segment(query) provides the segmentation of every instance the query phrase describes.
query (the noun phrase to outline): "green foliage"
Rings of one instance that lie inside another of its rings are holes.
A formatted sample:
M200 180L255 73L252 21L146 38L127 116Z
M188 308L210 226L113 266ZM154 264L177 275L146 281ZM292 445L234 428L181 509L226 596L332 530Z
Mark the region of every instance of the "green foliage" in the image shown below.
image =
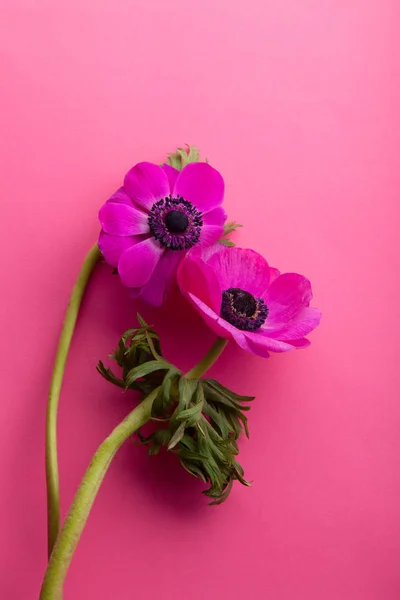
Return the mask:
M234 247L235 243L226 236L228 236L238 228L242 227L242 225L234 221L230 221L225 224L224 227L223 237L218 240L218 244L219 243L228 247Z
M204 492L210 499L210 504L219 504L227 498L235 480L248 487L242 468L236 459L239 452L237 442L243 432L248 436L247 418L244 413L249 410L248 404L254 397L239 395L212 379L189 379L178 369L163 358L159 338L152 328L138 315L139 327L128 331L122 336L112 357L122 370L121 378L117 376L100 361L97 369L105 379L123 389L138 390L146 394L159 387L157 395L153 403L151 417L156 429L146 438L138 431L140 443L148 445L150 454L158 454L163 447L175 453L179 458L182 465L191 475L204 481L209 486Z
M172 367L162 356L159 337L154 331L141 317L137 315L140 327L126 331L119 341L116 349L110 357L115 360L122 371L121 377L117 377L110 368L106 368L101 360L97 366L98 372L108 381L122 388L139 391L147 395L162 383L166 374Z
M198 149L194 146L187 145L187 148L177 148L176 152L167 155L166 165L167 164L181 171L186 165L195 162L199 162L201 161Z

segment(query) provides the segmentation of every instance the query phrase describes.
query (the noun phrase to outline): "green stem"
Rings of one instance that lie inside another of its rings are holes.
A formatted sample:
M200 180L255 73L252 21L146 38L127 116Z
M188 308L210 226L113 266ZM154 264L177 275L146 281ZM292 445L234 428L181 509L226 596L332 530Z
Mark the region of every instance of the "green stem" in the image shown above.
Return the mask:
M223 351L229 340L222 338L217 338L216 342L215 342L211 348L199 363L186 374L186 377L192 379L197 379L207 371L216 361L219 357Z
M60 500L57 443L57 412L60 393L67 357L82 299L91 274L100 256L100 252L96 243L87 254L71 294L60 337L49 391L46 420L46 474L47 496L48 544L48 555L50 556L58 535L60 522Z
M77 492L51 555L43 583L39 600L60 600L62 596L63 583L75 550L85 525L98 491L113 458L121 446L132 434L149 420L151 415L151 408L159 388L157 388L146 397L112 432L98 448L84 476ZM205 356L186 376L190 378L198 378L216 361L226 344L226 340L218 339L210 350Z

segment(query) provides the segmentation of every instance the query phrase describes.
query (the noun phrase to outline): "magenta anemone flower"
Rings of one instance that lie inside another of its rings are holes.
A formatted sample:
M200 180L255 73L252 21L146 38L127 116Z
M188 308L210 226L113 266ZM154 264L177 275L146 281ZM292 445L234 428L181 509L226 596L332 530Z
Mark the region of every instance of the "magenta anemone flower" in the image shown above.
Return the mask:
M219 172L206 163L190 163L180 171L168 165L159 166L148 162L142 162L133 167L125 176L124 185L113 194L100 210L99 217L102 228L99 238L99 247L107 263L117 268L122 283L129 288L133 297L141 297L147 302L156 306L161 305L168 287L174 281L178 265L188 250L197 245L201 247L212 245L222 234L226 216L222 206L224 191L224 181Z
M218 336L233 340L242 348L263 357L268 357L269 351L280 352L307 347L310 343L304 336L311 332L319 323L321 316L320 310L309 306L312 297L311 284L303 275L292 273L280 274L278 270L270 267L261 255L251 249L230 248L216 245L200 252L194 251L189 253L179 267L178 280L182 292L200 313L207 324Z

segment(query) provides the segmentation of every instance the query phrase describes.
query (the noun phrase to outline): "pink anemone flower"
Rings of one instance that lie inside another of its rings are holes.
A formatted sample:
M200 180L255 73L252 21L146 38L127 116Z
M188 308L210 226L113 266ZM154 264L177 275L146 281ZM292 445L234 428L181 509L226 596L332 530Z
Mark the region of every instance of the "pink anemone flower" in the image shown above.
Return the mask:
M99 238L98 245L107 263L117 268L122 283L129 288L132 297L138 297L155 306L161 305L167 290L175 279L178 265L189 249L197 245L201 247L212 245L222 234L226 215L221 205L224 194L224 181L219 172L206 163L190 163L181 171L165 164L161 166L143 161L133 167L125 176L124 185L113 194L100 210L99 217L102 229Z
M312 297L311 284L304 276L293 273L280 274L278 270L270 267L261 255L251 249L231 248L216 245L201 252L196 251L190 252L179 267L178 280L181 291L200 313L206 323L218 336L234 341L242 348L262 357L268 357L270 351L281 352L307 347L310 342L304 337L320 323L321 314L319 310L309 306Z

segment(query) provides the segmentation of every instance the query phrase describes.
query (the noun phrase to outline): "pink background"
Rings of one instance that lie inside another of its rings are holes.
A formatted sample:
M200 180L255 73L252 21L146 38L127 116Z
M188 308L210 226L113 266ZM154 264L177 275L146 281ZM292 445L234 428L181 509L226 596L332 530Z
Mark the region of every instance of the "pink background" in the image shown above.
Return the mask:
M98 234L97 210L137 160L159 160L184 142L195 143L225 177L227 213L244 224L236 240L265 254L272 265L306 274L313 282L315 302L325 316L309 350L261 360L230 346L211 374L240 392L257 394L250 416L251 439L241 441L241 461L254 486L249 490L236 485L227 504L209 509L198 482L190 478L170 455L149 459L145 449L127 443L118 455L104 483L68 575L65 600L129 600L142 595L147 598L314 600L394 600L400 597L399 330L398 274L399 270L399 4L397 0L258 0L247 2L222 0L67 0L1 0L1 129L1 398L0 597L15 600L36 599L46 562L44 459L43 443L46 397L57 340L68 296L84 255ZM67 510L82 474L99 442L133 407L135 399L104 382L93 370L98 359L106 357L123 331L134 324L137 305L128 300L116 277L102 264L90 285L74 340L61 398L59 432L63 513ZM174 298L165 312L142 311L160 329L167 357L185 369L198 360L214 338L181 300Z

